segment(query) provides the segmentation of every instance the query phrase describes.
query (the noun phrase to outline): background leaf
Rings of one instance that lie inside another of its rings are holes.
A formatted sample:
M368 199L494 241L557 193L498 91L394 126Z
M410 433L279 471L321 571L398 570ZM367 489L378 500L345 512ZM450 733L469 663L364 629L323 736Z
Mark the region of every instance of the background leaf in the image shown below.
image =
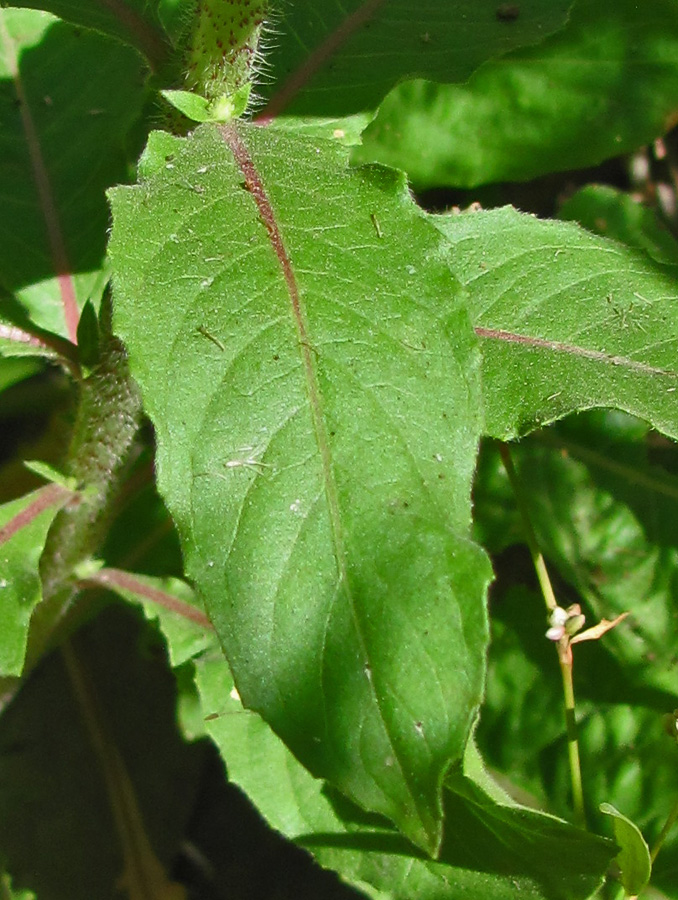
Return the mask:
M434 221L450 241L450 264L453 272L469 290L473 324L482 341L484 397L487 434L504 439L515 437L578 409L600 406L619 408L645 419L669 436L678 436L678 419L675 393L678 388L678 371L675 365L678 329L674 308L678 295L677 268L661 266L623 245L594 236L569 223L541 221L507 207L493 211L434 217Z
M568 583L574 586L596 620L605 617L611 619L627 609L632 613L630 621L605 637L605 645L618 657L627 677L637 684L651 685L675 694L674 610L678 537L675 525L675 505L678 492L678 480L639 459L633 448L598 434L597 449L590 449L591 433L583 429L580 435L565 432L552 448L532 444L520 453L520 470L530 483L530 513L538 530L540 545Z
M418 188L446 185L465 187L510 180L526 180L550 172L587 167L636 148L667 132L674 124L678 89L678 11L672 0L656 0L649 6L640 5L633 0L576 0L566 27L535 47L527 47L484 65L465 86L436 85L428 81L406 82L388 96L354 156L356 162L377 161L405 169Z
M36 900L35 895L29 891L16 891L12 889L10 877L4 874L0 876L0 897L4 900Z
M54 653L41 664L0 719L0 851L17 886L31 889L46 900L112 900L120 894L116 883L123 869L120 835L116 830L101 768L93 750L60 653ZM78 636L74 649L95 689L111 740L120 752L142 812L142 827L159 859L168 866L178 850L195 798L205 747L184 745L173 723L175 689L157 640L140 628L138 617L118 606L103 613Z
M166 21L171 28L176 12L172 7L177 6L167 0L96 0L87 3L80 0L18 0L13 6L46 11L70 23L94 30L136 48L155 68L159 68L165 61L169 48L161 21Z
M42 367L39 361L29 358L3 359L0 359L0 393L14 385L36 374Z
M600 802L611 802L637 824L650 844L655 841L675 799L676 746L663 732L663 715L676 707L675 606L676 531L675 526L675 446L649 431L646 424L612 411L594 411L567 419L512 446L512 456L527 491L530 513L561 604L582 603L589 624L627 609L630 618L598 642L574 647L574 675L585 793L590 821L599 831L607 830L597 807ZM484 449L474 496L478 521L492 520L488 536L498 577L491 603L492 635L486 696L477 736L488 764L553 812L566 816L570 808L570 786L562 710L562 692L555 652L543 636L546 629L543 599L522 585L534 583L529 555L515 546L522 538L515 507L493 462L500 455L490 446ZM657 858L651 881L670 897L677 897L678 839L673 833ZM500 507L505 508L502 535Z
M30 10L2 9L0 15L0 155L3 160L0 177L4 216L0 219L0 284L15 300L0 299L0 308L11 312L12 301L37 325L74 340L80 308L90 296L98 303L107 276L103 268L108 212L104 191L111 184L126 180L135 148L126 146L130 131L140 118L144 101L144 72L142 62L133 50L93 32L80 30L43 13Z
M450 762L461 755L481 692L485 633L483 591L490 575L481 552L468 541L469 489L478 432L475 346L453 282L439 254L439 237L412 203L400 176L381 170L350 171L341 148L253 127L232 131L202 126L188 142L160 140L168 162L142 186L113 192L114 228L111 251L116 269L116 327L130 349L130 363L157 431L159 484L183 538L187 570L203 596L247 706L257 709L314 773L327 777L361 805L389 816L416 842L434 848L440 839L439 781ZM270 195L270 207L255 204Z
M614 239L644 251L656 262L667 265L678 265L678 242L653 209L639 202L627 193L606 185L587 185L563 203L558 214L560 219L576 221L588 230Z
M384 97L402 78L420 76L443 82L464 81L482 63L517 46L537 43L564 24L570 4L569 0L524 0L515 19L500 15L502 5L492 0L424 0L415 4L410 0L354 0L341 4L329 4L322 0L300 0L292 4L281 4L273 19L276 36L266 67L266 77L259 89L265 101L264 116L345 116L377 108Z

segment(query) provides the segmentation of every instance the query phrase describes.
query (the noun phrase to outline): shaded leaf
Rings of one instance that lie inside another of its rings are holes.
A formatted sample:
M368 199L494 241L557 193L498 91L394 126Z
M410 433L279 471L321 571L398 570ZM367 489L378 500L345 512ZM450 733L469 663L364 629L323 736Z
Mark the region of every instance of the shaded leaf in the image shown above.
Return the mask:
M477 335L482 339L484 398L487 434L505 439L521 435L576 410L599 406L621 409L646 420L669 436L678 437L677 370L678 324L675 307L678 297L677 268L659 266L637 251L589 233L571 223L541 221L508 207L492 211L433 217L450 242L449 258L452 271L469 290L471 315Z
M406 82L387 97L355 156L357 162L378 161L405 169L418 187L449 185L469 187L490 182L530 179L548 172L587 167L636 148L667 132L675 122L678 85L678 10L672 0L654 0L650 7L631 0L576 0L566 27L534 48L525 48L482 67L465 86L440 86L427 81Z
M40 361L29 359L0 359L0 392L1 392L38 373L42 367Z
M135 48L156 68L162 67L170 48L161 22L167 24L168 29L174 29L177 15L176 5L166 0L102 0L87 3L80 0L18 0L13 6L47 11L70 23L93 29ZM163 7L164 15L160 14L159 6Z
M629 681L675 693L675 615L678 555L675 521L675 494L665 492L676 485L675 479L658 476L651 482L652 468L624 464L624 447L616 446L610 459L606 453L585 454L586 464L576 459L581 444L566 439L552 448L534 446L517 449L518 472L530 487L529 508L540 545L549 560L587 603L589 622L630 611L629 619L604 637L604 644L617 657ZM592 648L580 647L576 653L596 653Z
M523 0L517 20L508 22L496 13L501 5L494 0L450 0L442 5L436 0L389 0L355 0L339 5L326 4L325 0L303 0L282 6L274 19L276 38L267 65L267 77L258 89L265 99L263 116L344 116L375 109L394 86L404 78L418 76L446 82L464 81L483 62L518 46L537 43L565 23L570 0Z
M34 890L38 896L58 900L88 900L120 897L118 881L124 866L120 829L116 824L101 765L93 750L78 703L60 653L53 653L41 663L0 718L0 852L17 885ZM140 820L132 823L131 852L155 855L166 871L177 852L191 814L199 786L203 749L183 743L174 724L175 689L156 636L140 626L139 617L116 603L85 628L74 641L75 653L94 690L106 726L103 738L107 748L121 757L140 810ZM117 778L118 801L127 804L130 785Z
M33 610L42 598L39 563L49 528L59 510L72 494L60 485L52 484L24 497L0 506L0 622L0 675L21 675L27 639L28 627Z
M542 598L516 587L496 599L486 698L478 731L479 744L494 774L501 771L515 797L514 784L562 815L569 815L571 783L567 756L561 680L554 649L543 638ZM675 769L677 761L675 743L663 735L661 711L669 708L674 698L667 693L662 706L660 694L634 689L624 669L612 667L605 643L574 648L574 670L579 738L585 795L591 827L603 834L610 831L597 807L606 798L625 809L652 843L668 815L675 799ZM658 858L652 881L675 898L675 871L678 858L678 836L671 836ZM616 697L611 683L617 674ZM605 694L616 703L605 702Z
M188 576L197 584L230 661L245 705L258 710L314 773L327 777L363 807L389 815L415 841L433 850L440 841L440 781L451 760L460 758L481 693L486 629L483 593L490 575L484 556L468 539L469 490L479 428L476 350L455 285L439 255L439 236L413 204L399 175L378 169L350 171L342 148L258 128L202 127L187 141L160 144L174 149L165 165L140 186L113 191L116 327L129 348L131 365L157 432L159 486L182 536Z
M104 193L105 187L128 178L129 152L124 144L128 133L140 116L144 100L142 62L133 50L93 32L82 31L39 11L4 9L0 11L0 152L0 191L3 197L3 215L0 225L0 278L3 288L11 292L35 325L75 340L79 311L90 296L97 304L107 277L103 268L108 212Z

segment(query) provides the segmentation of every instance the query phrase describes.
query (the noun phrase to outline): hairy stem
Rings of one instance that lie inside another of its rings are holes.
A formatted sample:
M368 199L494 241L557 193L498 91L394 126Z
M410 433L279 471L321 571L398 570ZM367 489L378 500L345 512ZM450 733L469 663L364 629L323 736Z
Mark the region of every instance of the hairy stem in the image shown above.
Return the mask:
M51 642L54 632L68 612L77 589L74 568L98 549L107 532L124 465L138 429L141 409L137 390L129 375L126 353L122 344L110 331L110 298L106 297L102 316L102 335L99 364L90 377L82 382L78 410L65 471L76 480L80 494L57 515L49 534L41 562L41 573L43 584L43 602L36 608L31 621L26 669L33 665Z

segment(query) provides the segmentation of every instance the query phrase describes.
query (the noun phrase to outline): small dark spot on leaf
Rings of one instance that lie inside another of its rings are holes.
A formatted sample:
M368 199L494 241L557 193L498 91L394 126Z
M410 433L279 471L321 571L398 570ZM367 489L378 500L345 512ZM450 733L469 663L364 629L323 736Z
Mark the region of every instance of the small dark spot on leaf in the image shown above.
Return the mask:
M506 22L512 22L519 18L520 10L518 4L505 3L496 8L496 16L499 21Z
M278 354L274 354L273 359L275 361L279 361L280 357Z

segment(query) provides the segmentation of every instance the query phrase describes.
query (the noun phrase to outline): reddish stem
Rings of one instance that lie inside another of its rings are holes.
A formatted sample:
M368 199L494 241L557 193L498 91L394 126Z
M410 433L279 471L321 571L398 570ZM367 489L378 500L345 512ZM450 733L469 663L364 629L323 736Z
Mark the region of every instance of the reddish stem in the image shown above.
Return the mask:
M101 587L116 588L131 592L164 608L196 623L205 628L211 630L212 624L206 615L198 609L169 593L148 585L134 574L114 568L103 568L81 580L80 585L88 584Z

